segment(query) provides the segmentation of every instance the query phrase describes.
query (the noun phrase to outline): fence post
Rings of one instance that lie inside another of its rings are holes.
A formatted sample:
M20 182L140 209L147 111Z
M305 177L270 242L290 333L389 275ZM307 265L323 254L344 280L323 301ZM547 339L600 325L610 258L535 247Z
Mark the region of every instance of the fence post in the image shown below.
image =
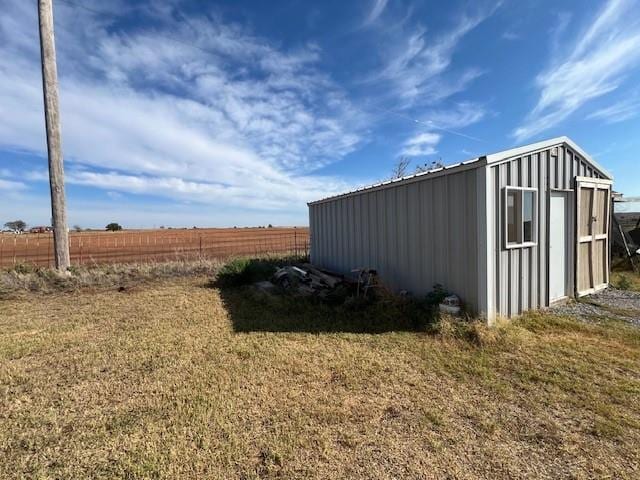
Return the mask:
M48 243L47 250L47 266L50 267L51 267L51 256L52 240L52 236L48 234L47 235L47 239Z

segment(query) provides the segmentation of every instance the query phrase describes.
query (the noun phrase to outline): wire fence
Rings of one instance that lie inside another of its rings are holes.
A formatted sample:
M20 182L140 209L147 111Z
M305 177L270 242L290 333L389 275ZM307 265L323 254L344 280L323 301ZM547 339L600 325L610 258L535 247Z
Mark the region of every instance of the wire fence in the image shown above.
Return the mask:
M307 255L309 247L309 228L239 228L237 229L213 229L134 231L118 232L74 232L69 234L71 263L75 265L118 263L142 263L205 258L227 258L235 256L277 254ZM41 266L54 266L53 233L16 235L12 234L0 234L0 267L6 268L22 264L29 264Z

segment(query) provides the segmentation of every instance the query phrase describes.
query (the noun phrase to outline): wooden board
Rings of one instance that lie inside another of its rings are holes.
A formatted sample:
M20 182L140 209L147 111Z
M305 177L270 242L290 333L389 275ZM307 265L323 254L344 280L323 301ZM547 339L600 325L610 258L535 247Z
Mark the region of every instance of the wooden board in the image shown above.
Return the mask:
M608 285L609 279L609 245L611 182L607 180L579 177L576 180L577 197L576 264L576 295L581 296L600 290Z

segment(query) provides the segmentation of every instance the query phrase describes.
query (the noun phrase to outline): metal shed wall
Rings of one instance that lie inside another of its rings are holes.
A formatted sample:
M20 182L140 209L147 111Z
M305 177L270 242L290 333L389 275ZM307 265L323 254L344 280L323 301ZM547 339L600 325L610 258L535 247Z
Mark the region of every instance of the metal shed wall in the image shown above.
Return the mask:
M489 317L498 316L511 317L527 310L549 305L548 290L548 261L547 256L549 232L548 218L550 193L554 189L568 191L569 205L575 207L575 176L605 178L577 152L565 144L540 150L495 164L488 165L486 178L487 188L487 238L489 257L487 264L488 305ZM537 230L537 245L529 247L506 249L504 245L504 190L505 186L530 187L538 189L537 204L538 213ZM569 208L568 237L575 238L574 208ZM569 248L568 267L570 272L575 271L574 251ZM571 272L568 292L574 291L574 280Z
M417 295L427 294L437 282L458 295L473 309L478 309L478 170L485 167L466 167L462 171L423 176L408 183L401 182L369 191L358 192L309 205L311 244L311 261L317 265L346 275L356 268L375 268L384 284L396 291L405 289Z

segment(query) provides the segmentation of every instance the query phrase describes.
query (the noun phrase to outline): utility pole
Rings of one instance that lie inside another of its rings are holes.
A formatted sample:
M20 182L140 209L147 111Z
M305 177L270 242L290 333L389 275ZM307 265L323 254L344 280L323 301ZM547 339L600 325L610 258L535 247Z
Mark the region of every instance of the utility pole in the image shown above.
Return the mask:
M55 268L61 271L66 271L70 265L69 245L64 184L64 176L59 113L58 85L54 33L52 0L38 0L39 25L45 118L48 156L52 217L54 233L54 248Z

